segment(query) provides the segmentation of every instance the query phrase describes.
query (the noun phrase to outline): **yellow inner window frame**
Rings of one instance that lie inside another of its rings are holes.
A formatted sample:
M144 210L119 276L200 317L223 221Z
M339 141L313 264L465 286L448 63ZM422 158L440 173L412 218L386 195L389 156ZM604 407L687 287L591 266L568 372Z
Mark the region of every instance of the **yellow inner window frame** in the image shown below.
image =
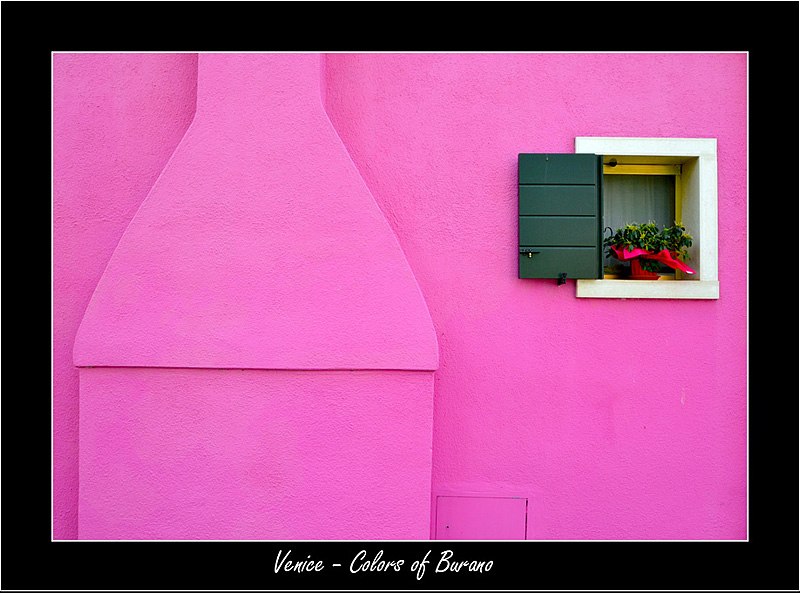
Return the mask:
M603 163L603 175L670 175L675 177L675 218L677 223L682 220L682 200L681 179L682 165L678 164L658 162L658 157L638 157L626 156L622 157L604 156ZM676 281L685 278L682 271L676 269L675 274ZM603 275L607 279L619 277L612 275ZM666 279L662 275L661 279Z

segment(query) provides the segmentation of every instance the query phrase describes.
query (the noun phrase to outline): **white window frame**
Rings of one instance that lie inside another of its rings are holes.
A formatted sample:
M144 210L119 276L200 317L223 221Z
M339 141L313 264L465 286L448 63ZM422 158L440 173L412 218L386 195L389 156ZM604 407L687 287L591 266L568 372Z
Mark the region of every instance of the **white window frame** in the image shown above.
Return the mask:
M681 184L682 217L685 228L693 237L693 245L689 251L691 267L698 272L694 275L686 275L686 279L671 281L628 280L610 279L576 279L576 296L584 298L650 298L673 299L719 299L718 264L717 140L713 138L632 138L610 137L575 137L575 152L603 155L656 157L658 163L682 165Z

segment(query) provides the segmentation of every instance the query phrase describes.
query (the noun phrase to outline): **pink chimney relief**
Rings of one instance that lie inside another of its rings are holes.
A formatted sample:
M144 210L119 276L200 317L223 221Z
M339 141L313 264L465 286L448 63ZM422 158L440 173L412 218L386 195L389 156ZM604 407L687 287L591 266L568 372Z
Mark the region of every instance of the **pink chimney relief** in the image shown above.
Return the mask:
M427 537L431 464L433 373L438 364L437 342L424 299L397 241L321 107L318 55L257 55L215 54L199 56L197 112L190 128L121 239L88 306L75 343L75 364L81 368L79 537L89 539L417 539Z
M73 329L60 326L54 356L54 431L54 539L423 540L427 539L738 540L747 538L747 56L735 53L637 54L251 54L54 54L54 262L68 261L74 273L105 269L89 295L62 273L54 274L55 316L82 319ZM517 154L575 152L575 137L716 139L718 299L576 298L575 284L517 278ZM114 185L100 168L78 186L76 172L93 166L73 156L79 148L135 161L141 194ZM131 215L115 226L69 222L95 217L123 194ZM130 147L138 129L159 151ZM110 136L108 130L132 130L127 140Z

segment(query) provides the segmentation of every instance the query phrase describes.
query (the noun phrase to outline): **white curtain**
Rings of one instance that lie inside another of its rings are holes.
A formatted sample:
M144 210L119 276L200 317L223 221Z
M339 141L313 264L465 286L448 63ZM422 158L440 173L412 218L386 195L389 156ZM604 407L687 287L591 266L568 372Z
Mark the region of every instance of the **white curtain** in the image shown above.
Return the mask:
M605 228L603 238L610 236L613 232L629 223L640 223L655 222L660 229L673 224L675 215L675 177L667 175L635 175L612 174L604 176L603 200L604 204L604 226L612 229ZM604 257L604 266L619 264L619 259Z

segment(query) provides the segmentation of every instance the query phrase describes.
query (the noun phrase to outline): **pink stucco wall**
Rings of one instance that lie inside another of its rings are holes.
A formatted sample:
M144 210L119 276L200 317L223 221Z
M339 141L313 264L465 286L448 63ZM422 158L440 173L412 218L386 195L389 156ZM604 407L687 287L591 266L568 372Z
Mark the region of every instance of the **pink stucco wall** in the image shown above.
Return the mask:
M432 374L413 371L272 371L228 369L81 368L81 466L91 469L81 473L79 539L334 540L357 539L425 539L428 534L428 499L430 488L430 423L418 419L432 417Z
M440 341L441 359L436 375L432 495L462 493L515 494L531 498L528 537L556 539L744 538L746 534L746 74L746 54L330 54L326 56L327 106L332 119L376 199L396 233L424 293ZM574 284L517 279L517 154L521 152L574 152L575 136L718 138L719 262L720 300L709 301L577 299Z
M417 539L427 536L431 466L433 372L438 366L438 345L423 297L397 241L324 112L320 95L320 57L316 54L203 54L198 57L197 111L191 125L119 242L89 303L75 339L74 361L81 371L79 538L90 539ZM244 385L231 378L241 376L252 379ZM174 375L168 369L195 372Z
M112 366L275 369L372 369L436 370L439 354L431 320L418 285L396 239L325 114L320 97L320 57L316 54L203 54L198 59L197 112L187 132L125 232L101 278L75 338L75 365Z
M53 292L52 296L53 370L53 538L72 539L77 535L78 477L78 370L73 363L73 345L78 327L104 269L125 230L188 127L195 110L197 55L191 54L56 54L52 55L53 113L53 235Z
M329 54L323 64L325 107L371 196L390 227L404 258L393 266L408 295L421 290L439 344L438 368L433 375L433 467L425 508L430 510L437 494L521 495L529 499L528 539L742 539L746 535L746 54ZM575 299L574 285L516 278L516 155L520 152L573 152L575 136L617 136L718 138L720 300L708 301ZM76 538L77 462L77 373L66 356L90 295L126 225L184 131L193 105L185 99L177 113L164 111L160 101L145 101L147 89L180 89L187 100L194 89L160 64L194 65L182 56L96 56L62 56L54 67L54 288L54 320L70 320L54 337L54 484L54 536ZM105 394L125 411L122 433L133 448L170 443L169 431L186 411L154 395L165 381L193 381L196 371L116 369L130 389L121 395L105 368L80 371L89 392ZM179 402L197 396L210 416L226 413L226 399L255 419L265 408L250 396L266 387L258 371L239 371L211 387L196 381ZM92 161L61 168L80 149L116 162L136 162L136 191L121 187L119 177ZM160 152L100 134L127 122L150 131ZM193 429L183 429L198 455L209 457L201 442L221 435L208 418L195 412ZM144 333L134 334L128 345L151 361L183 356L177 332L156 353L142 349ZM102 224L105 196L124 194L130 213L110 230ZM209 303L201 286L177 303L206 323ZM108 484L87 481L86 527L103 523L88 510ZM86 420L86 438L98 448L81 450L81 460L100 450L105 429ZM74 89L97 98L103 108L122 102L130 111L109 113L89 110ZM100 334L83 351L119 365ZM119 411L98 410L89 398L80 405L94 419L117 423ZM396 402L405 388L374 377L377 390ZM135 58L142 86L118 84ZM355 403L368 394L336 378L325 389L347 386ZM289 145L298 127L285 124L273 136ZM171 489L167 467L146 487ZM184 262L176 245L167 243L157 252ZM145 430L135 405L160 421ZM323 521L325 534L343 533L335 523L349 515ZM110 473L134 460L101 460ZM413 350L429 352L422 321L418 340ZM242 481L250 470L242 465L224 471ZM157 535L159 508L143 523ZM177 470L185 474L197 460L184 455ZM233 179L243 170L234 158L226 166ZM417 368L431 369L431 354L416 359ZM248 427L244 433L254 446L264 443ZM64 273L81 274L80 291ZM135 536L120 523L108 531ZM129 265L116 270L131 285ZM225 491L220 499L237 503L235 492ZM220 530L230 529L234 516L226 516ZM219 319L234 326L241 320L229 315ZM302 388L313 397L321 386ZM118 89L110 95L97 92L109 86ZM374 292L365 306L378 306ZM405 260L415 283L402 271ZM194 230L207 228L197 216ZM243 514L254 512L238 499ZM159 130L159 117L172 125Z

